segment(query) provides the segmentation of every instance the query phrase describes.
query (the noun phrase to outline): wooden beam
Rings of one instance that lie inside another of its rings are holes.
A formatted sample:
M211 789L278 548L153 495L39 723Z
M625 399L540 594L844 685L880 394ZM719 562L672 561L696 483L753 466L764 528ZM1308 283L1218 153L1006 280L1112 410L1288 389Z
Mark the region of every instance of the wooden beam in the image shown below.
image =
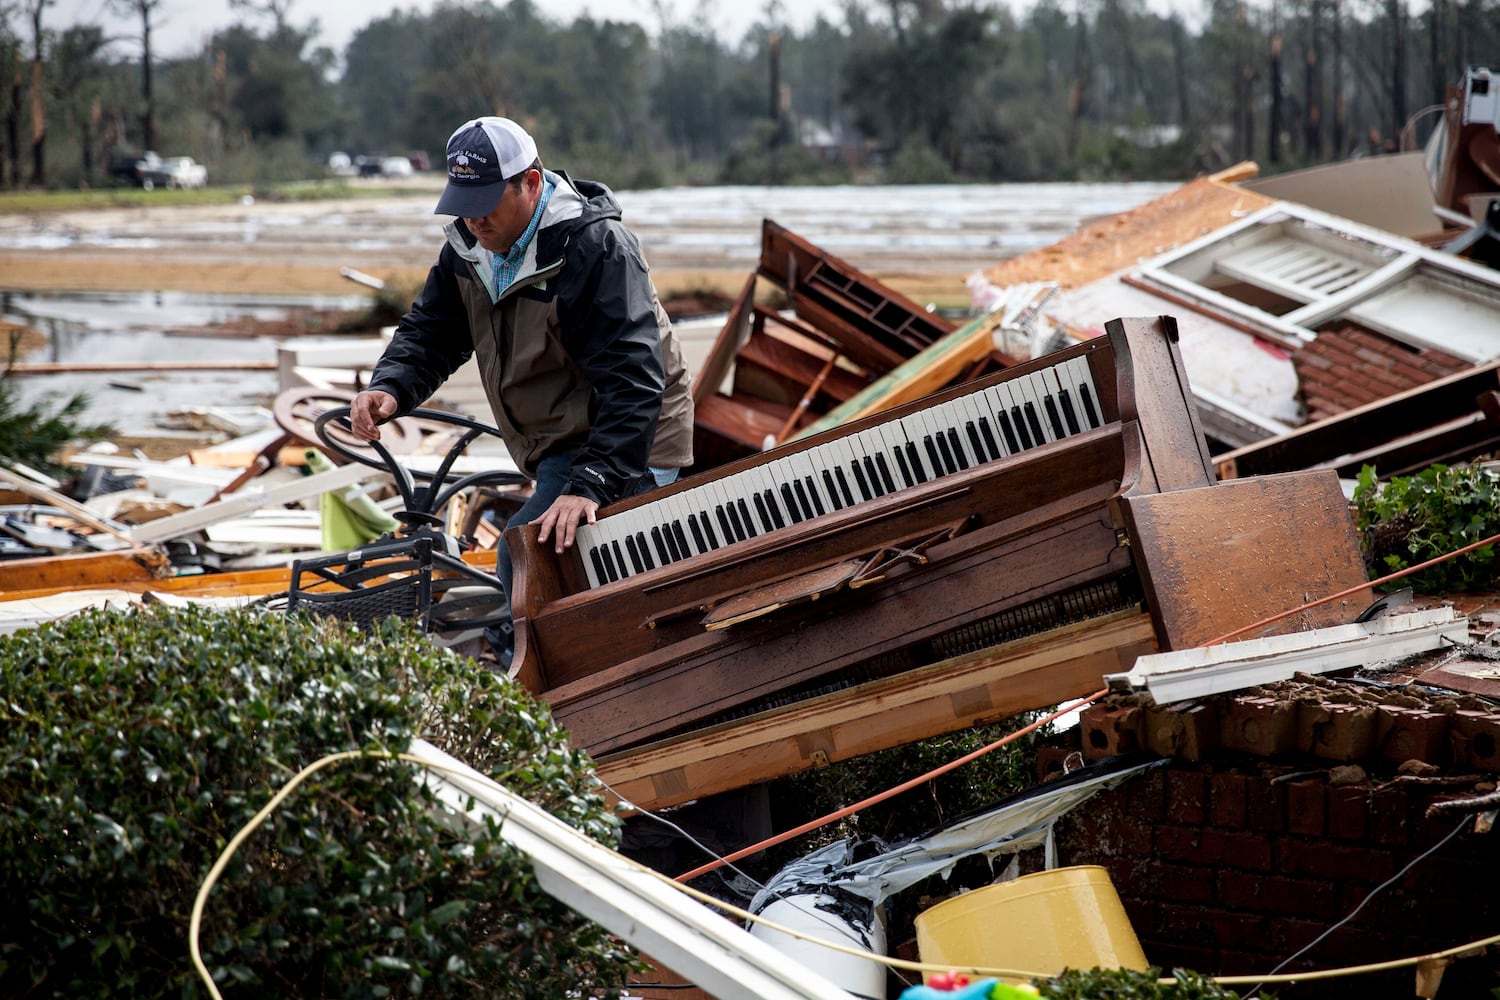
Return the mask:
M595 762L598 775L626 801L641 808L658 809L968 727L1009 718L1024 711L1048 707L1099 689L1106 674L1129 669L1138 656L1157 651L1151 620L1143 611L1131 610L1058 628L1043 634L952 659L694 733L601 758Z
M0 562L0 595L18 591L65 590L113 585L133 581L159 581L172 575L172 569L164 551L154 546L138 546L111 552L97 552L56 555Z
M806 436L836 427L848 421L916 400L945 386L971 365L988 357L993 348L993 330L1003 317L998 311L978 318L935 342L799 432L796 437Z
M116 361L104 363L70 362L44 362L18 363L8 368L7 373L13 375L43 375L50 374L195 371L274 371L277 367L276 361L134 361Z

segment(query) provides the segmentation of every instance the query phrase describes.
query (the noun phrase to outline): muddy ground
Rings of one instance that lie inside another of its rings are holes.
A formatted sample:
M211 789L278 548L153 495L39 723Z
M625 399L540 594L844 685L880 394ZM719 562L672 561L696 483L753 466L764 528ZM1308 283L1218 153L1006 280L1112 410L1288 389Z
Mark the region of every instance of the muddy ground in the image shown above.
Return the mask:
M441 220L429 212L442 179L427 177L397 192L369 186L348 198L293 203L262 200L211 206L138 206L65 212L0 214L0 290L123 291L151 290L258 295L353 295L369 290L340 275L346 267L381 279L397 291L418 289L441 243ZM709 213L703 218L691 213L670 219L645 217L635 221L659 288L665 297L683 297L705 292L728 296L737 293L753 268L761 221L757 216L724 220ZM968 301L963 279L976 261L924 254L919 260L906 252L893 261L885 253L899 247L899 234L880 249L851 262L918 301L956 304ZM726 239L735 243L736 253L725 253ZM987 253L979 259L992 261L999 255Z

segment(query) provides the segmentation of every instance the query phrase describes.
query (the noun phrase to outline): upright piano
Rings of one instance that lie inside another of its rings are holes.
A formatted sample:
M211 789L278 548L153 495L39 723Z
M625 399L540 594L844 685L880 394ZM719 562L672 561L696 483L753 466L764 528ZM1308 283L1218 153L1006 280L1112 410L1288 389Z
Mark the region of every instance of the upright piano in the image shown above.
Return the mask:
M507 533L515 567L516 677L545 701L579 746L600 759L725 725L786 704L912 675L936 684L948 664L970 661L1029 635L1134 613L1145 623L1147 640L1129 654L1190 646L1366 579L1346 502L1331 471L1217 483L1169 316L1111 321L1107 335L607 507L561 556L528 525ZM1369 602L1367 592L1278 623L1277 631L1347 622ZM1028 699L1041 708L1077 693L1042 686ZM970 724L976 714L954 711L947 726Z

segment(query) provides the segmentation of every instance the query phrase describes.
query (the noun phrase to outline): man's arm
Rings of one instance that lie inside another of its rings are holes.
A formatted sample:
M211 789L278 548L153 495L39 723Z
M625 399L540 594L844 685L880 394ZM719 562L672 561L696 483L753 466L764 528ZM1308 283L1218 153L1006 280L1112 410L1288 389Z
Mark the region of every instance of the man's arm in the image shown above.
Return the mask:
M588 438L574 462L564 494L586 498L601 506L623 497L646 472L661 409L665 381L653 291L645 263L629 231L617 225L606 234L601 251L576 294L567 296L559 308L565 345L594 392L594 408Z
M392 340L383 353L372 374L366 393L375 394L363 401L355 397L363 412L375 422L409 412L428 398L473 352L468 317L459 293L454 268L462 265L453 251L445 246L412 306L400 322ZM374 398L381 395L394 399L395 409L388 410ZM357 416L351 411L351 425Z

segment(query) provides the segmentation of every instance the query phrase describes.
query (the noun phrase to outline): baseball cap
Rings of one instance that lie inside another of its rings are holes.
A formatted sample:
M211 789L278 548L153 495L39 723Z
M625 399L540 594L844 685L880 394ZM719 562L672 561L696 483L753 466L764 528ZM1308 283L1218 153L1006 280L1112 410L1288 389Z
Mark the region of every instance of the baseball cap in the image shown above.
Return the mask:
M472 218L485 217L497 207L505 190L505 183L527 169L538 158L535 142L525 129L508 118L488 116L470 120L454 131L447 143L446 156L448 178L446 186L433 213Z

